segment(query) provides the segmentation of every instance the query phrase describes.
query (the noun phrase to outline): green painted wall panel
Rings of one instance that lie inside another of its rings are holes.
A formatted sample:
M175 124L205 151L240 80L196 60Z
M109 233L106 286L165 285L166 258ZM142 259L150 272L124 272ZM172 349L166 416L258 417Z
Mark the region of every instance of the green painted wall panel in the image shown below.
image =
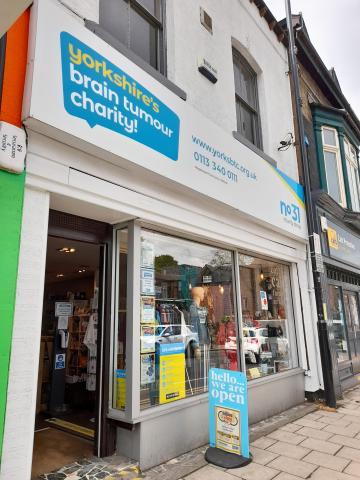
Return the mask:
M1 324L0 333L0 459L2 450L8 380L14 313L20 240L25 176L25 171L22 175L17 175L0 170L0 326Z

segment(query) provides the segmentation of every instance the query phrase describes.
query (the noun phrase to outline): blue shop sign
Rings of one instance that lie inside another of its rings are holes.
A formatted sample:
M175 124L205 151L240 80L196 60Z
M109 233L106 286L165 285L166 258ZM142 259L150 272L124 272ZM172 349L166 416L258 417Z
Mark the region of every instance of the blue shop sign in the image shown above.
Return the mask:
M179 132L180 124L179 117L159 99L129 75L97 52L67 32L61 32L61 52L64 104L66 111L71 115L85 120L91 128L97 124L141 143L163 154L174 161L178 159Z

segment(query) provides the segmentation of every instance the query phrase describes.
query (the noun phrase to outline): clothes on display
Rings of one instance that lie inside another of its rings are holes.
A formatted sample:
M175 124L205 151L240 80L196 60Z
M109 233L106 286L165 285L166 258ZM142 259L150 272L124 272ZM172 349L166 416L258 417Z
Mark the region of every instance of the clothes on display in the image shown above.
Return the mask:
M84 339L83 343L87 346L88 350L87 374L86 387L88 391L96 391L96 374L97 352L97 335L98 317L97 313L93 313L90 317Z

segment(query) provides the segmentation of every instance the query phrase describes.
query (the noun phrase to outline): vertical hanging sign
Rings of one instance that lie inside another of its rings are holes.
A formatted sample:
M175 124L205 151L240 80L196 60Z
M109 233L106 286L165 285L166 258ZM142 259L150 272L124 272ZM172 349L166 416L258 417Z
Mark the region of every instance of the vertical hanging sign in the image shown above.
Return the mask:
M247 381L245 373L221 369L213 368L209 372L209 423L210 447L207 451L205 457L208 462L227 468L235 468L246 465L251 462L251 458L249 450L248 407L247 388Z

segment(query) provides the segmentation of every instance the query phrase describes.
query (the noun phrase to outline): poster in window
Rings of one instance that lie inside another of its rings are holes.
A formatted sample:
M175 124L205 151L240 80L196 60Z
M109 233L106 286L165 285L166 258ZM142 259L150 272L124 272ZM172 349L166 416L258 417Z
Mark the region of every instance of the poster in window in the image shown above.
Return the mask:
M142 296L141 299L141 323L146 324L150 324L155 322L155 297L149 296Z
M141 357L141 385L145 385L156 382L155 381L155 353L152 353L148 354L142 354Z
M261 309L264 310L268 310L268 304L267 293L265 291L261 290L260 291Z
M155 251L154 246L150 241L143 239L141 243L141 267L145 267L153 269L154 268L155 256Z
M141 295L147 295L151 296L155 295L155 273L153 269L147 268L141 268Z
M153 325L141 325L141 353L150 353L155 352L155 326Z

